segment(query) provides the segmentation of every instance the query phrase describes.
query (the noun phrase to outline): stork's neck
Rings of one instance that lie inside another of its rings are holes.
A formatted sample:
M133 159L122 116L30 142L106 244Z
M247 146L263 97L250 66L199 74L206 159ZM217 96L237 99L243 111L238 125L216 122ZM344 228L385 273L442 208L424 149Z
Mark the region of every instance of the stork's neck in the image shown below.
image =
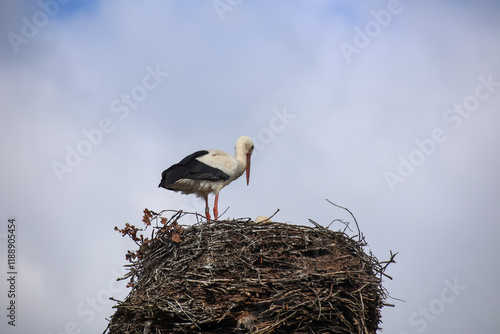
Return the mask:
M235 158L237 159L238 163L238 169L237 171L238 177L242 175L245 170L247 166L247 158L245 150L243 145L237 145L235 148Z

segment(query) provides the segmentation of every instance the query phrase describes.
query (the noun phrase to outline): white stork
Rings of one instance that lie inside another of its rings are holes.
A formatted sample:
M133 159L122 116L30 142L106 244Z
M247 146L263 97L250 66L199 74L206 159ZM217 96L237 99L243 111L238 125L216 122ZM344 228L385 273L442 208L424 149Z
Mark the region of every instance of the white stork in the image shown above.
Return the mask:
M235 157L222 151L213 149L209 150L201 150L187 156L178 163L171 166L162 173L162 179L159 186L176 192L180 191L184 194L193 194L205 200L205 212L207 220L211 219L209 211L208 198L209 193L215 194L215 198L213 211L215 220L218 220L218 197L221 189L242 175L246 169L246 175L247 185L249 184L250 168L250 159L254 149L253 141L248 136L242 136L236 141L235 150Z

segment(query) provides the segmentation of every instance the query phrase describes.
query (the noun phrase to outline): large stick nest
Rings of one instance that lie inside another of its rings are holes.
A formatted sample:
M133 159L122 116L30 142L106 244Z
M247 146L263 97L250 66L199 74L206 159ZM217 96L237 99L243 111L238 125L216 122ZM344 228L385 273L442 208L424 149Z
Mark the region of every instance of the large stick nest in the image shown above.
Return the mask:
M128 224L119 232L132 237L140 246L138 250L127 254L130 270L126 278L130 279L131 292L125 300L119 302L108 326L109 333L346 333L375 333L380 326L380 312L387 294L381 283L385 268L394 259L380 263L373 255L364 253L364 238L353 239L342 232L336 232L320 226L311 227L272 222L257 224L249 219L220 221L209 223L203 221L191 226L181 226L178 222L186 213L176 211L170 219L161 216L168 210L157 214L146 209L144 220L147 226L156 220L151 239L136 234L143 230Z

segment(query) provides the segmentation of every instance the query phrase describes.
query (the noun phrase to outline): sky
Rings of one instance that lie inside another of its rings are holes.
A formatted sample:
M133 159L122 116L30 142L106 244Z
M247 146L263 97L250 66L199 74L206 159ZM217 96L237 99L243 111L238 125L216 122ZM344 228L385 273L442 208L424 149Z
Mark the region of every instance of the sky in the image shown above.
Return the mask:
M353 211L372 253L382 262L397 251L396 263L389 266L384 284L392 298L386 301L396 306L382 308L382 333L494 333L500 328L498 309L500 268L499 263L500 134L500 7L496 1L401 0L358 2L344 0L284 1L208 0L195 3L183 1L82 1L54 0L22 1L6 0L0 4L0 153L2 158L0 178L0 305L1 333L102 333L114 311L110 296L123 301L130 289L114 279L124 274L125 253L136 245L113 230L128 223L140 225L144 208L157 211L169 209L204 212L203 200L158 188L161 172L195 150L217 148L233 154L237 137L249 135L255 143L249 187L241 177L220 192L219 212L229 208L222 218L269 216L279 209L273 220L309 226L309 218L327 227L335 218L351 222L352 235L356 234L350 214L329 204L326 199ZM8 262L9 218L15 221L15 297L11 299ZM8 324L11 302L15 303L15 326ZM329 228L337 230L345 228L335 221Z

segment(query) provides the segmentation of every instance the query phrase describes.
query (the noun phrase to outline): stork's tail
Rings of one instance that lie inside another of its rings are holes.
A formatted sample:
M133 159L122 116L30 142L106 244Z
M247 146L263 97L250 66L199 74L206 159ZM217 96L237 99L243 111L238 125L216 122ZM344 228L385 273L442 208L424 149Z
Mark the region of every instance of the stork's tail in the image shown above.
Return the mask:
M158 186L159 187L161 187L166 188L167 184L166 185L167 176L167 172L166 170L162 172L162 178Z

